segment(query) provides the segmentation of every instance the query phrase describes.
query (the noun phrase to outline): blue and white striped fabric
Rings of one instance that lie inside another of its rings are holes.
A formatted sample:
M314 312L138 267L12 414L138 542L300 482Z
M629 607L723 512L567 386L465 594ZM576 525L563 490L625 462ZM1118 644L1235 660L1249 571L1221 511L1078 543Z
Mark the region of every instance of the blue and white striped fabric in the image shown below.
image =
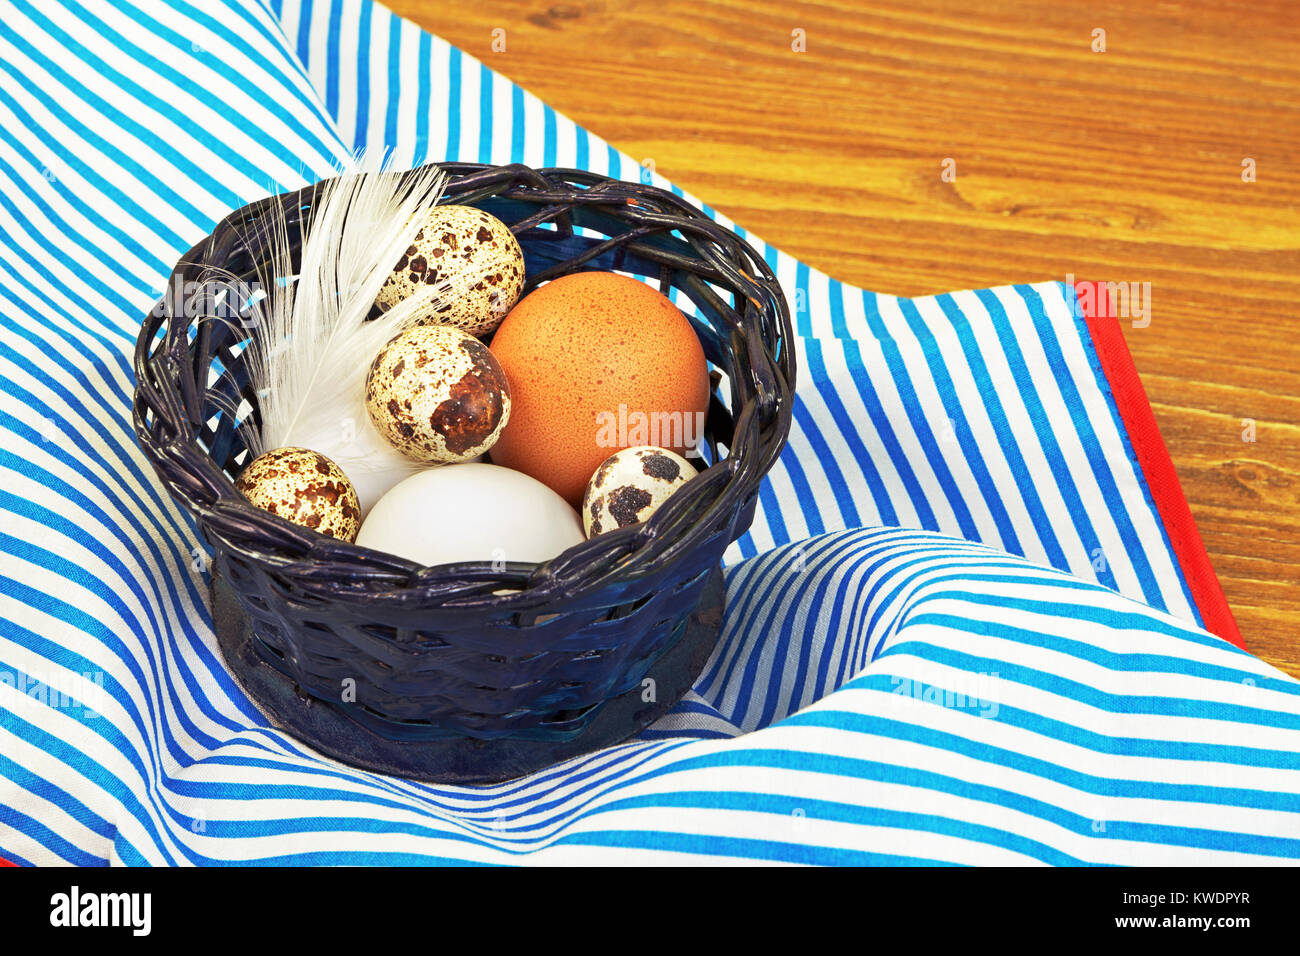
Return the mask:
M730 554L727 625L721 646L690 696L640 739L500 787L472 790L412 783L341 767L270 727L225 671L211 634L203 544L137 452L129 421L133 339L176 259L235 205L324 177L357 148L389 149L398 166L442 158L581 167L633 179L643 168L478 62L366 1L0 3L0 856L19 863L789 862L832 863L1241 863L1300 859L1300 684L1204 630L1072 298L1059 282L904 300L849 288L760 243L797 307L800 385L790 446L764 488L757 522Z

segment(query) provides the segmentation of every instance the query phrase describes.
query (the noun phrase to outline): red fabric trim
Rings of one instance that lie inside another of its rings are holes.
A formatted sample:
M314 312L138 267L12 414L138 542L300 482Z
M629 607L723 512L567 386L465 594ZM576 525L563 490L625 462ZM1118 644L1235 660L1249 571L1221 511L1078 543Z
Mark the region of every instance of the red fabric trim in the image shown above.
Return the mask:
M17 864L11 862L1 857L0 858L0 867L17 867Z
M1129 439L1192 595L1207 630L1245 650L1245 644L1204 546L1131 355L1126 345L1118 318L1110 307L1105 282L1075 282L1075 289L1085 307L1090 298L1081 291L1089 287L1093 308L1082 309L1100 365L1107 379Z

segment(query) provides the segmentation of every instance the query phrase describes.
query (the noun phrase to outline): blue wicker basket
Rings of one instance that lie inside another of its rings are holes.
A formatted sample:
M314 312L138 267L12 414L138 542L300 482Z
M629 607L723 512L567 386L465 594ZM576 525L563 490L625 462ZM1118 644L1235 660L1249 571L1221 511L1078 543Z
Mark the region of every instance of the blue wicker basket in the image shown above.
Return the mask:
M788 308L777 282L761 256L734 233L668 191L572 170L450 164L445 201L482 207L510 225L525 252L529 289L552 278L583 269L615 270L646 277L692 303L700 315L690 317L716 375L703 442L708 465L645 523L598 536L541 565L472 563L427 567L318 534L253 507L236 492L232 480L250 457L237 422L223 411L239 398L256 405L241 358L243 329L161 303L145 320L137 346L134 418L139 441L170 493L191 513L212 549L218 630L239 637L243 653L266 668L248 686L264 705L275 694L317 711L297 728L283 700L269 709L284 723L327 751L366 764L357 747L394 753L411 746L432 759L452 745L482 754L482 742L513 742L537 752L567 753L615 702L638 690L652 668L682 642L708 588L719 602L716 575L724 550L749 527L760 483L781 452L789 430L795 370ZM314 187L252 204L232 214L177 264L172 285L198 280L216 266L250 282L268 253L258 226L276 205L286 210L295 250L317 194ZM489 752L464 779L496 777ZM335 740L351 733L370 744L349 747ZM601 737L631 733L637 727L619 724ZM395 770L392 757L369 764ZM699 647L685 666L699 667Z

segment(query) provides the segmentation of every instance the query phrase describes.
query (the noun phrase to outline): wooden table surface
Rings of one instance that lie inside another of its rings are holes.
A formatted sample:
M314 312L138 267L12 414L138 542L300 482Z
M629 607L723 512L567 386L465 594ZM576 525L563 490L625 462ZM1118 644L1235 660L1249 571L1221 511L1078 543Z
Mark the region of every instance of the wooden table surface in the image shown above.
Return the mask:
M1203 538L1250 649L1300 677L1300 155L1300 9L1293 0L1060 4L1047 0L776 3L765 0L474 0L388 0L391 8L488 63L567 115L792 255L847 282L885 293L911 295L1067 277L1151 283L1150 325L1124 330ZM492 52L492 30L505 29L506 52ZM942 181L941 163L956 162L956 181ZM1255 182L1242 180L1245 159L1254 160ZM796 30L804 31L806 52L794 52Z

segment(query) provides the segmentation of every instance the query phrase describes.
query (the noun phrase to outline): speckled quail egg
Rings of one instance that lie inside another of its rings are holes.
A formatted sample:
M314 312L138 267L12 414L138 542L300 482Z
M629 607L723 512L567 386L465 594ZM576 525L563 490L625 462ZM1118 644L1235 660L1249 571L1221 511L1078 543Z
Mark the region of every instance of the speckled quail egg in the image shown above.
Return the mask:
M589 537L647 520L676 490L697 474L694 466L684 458L669 450L653 446L640 446L620 450L601 464L590 480L585 493L582 511L584 527Z
M316 530L322 534L350 542L355 540L360 524L360 510L354 486L337 464L327 457L309 449L298 447L282 447L267 452L254 459L242 470L235 482L236 489L252 504L297 524Z
M419 323L451 325L481 336L495 329L518 300L526 277L522 250L510 229L496 217L474 207L449 205L435 207L383 286L377 298L377 305L385 311L424 287L449 285Z
M510 389L505 374L488 348L471 334L450 326L414 326L395 336L373 360L366 382L366 406L371 419L379 433L408 458L424 462L456 463L468 461L487 451L496 442L510 415Z

